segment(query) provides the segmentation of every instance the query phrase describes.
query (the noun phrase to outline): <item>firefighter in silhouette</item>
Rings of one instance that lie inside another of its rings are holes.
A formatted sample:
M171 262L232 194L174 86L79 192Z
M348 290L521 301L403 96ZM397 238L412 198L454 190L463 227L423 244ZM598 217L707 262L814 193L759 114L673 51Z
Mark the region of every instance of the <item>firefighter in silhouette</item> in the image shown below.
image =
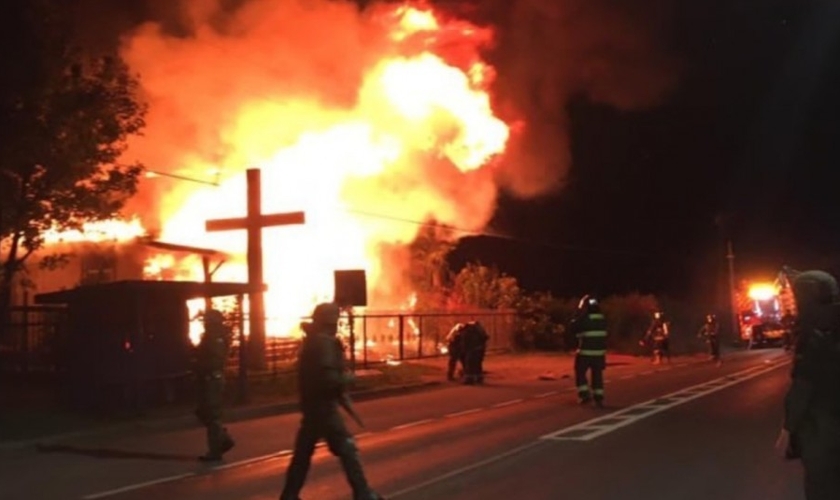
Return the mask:
M643 340L640 344L651 346L653 354L653 364L660 364L664 358L670 359L669 330L668 325L663 315L660 311L656 311L650 326L647 331Z
M466 373L465 353L464 344L463 332L466 325L463 323L457 323L450 331L445 339L447 347L448 356L447 379L451 381L455 380L456 370L459 363L461 367L460 372Z
M607 335L606 320L600 309L599 303L594 297L587 295L580 300L577 313L570 326L570 330L578 340L578 347L574 365L577 390L580 404L587 404L594 399L595 404L599 407L603 407L604 391L603 371L606 367ZM589 373L590 381L586 380Z
M221 423L221 418L224 388L224 371L231 339L231 331L224 323L223 315L218 310L210 309L204 313L204 322L205 330L197 347L195 372L197 377L198 401L196 415L202 424L206 427L207 453L198 458L203 461L217 461L222 459L222 455L234 446L233 440Z
M464 325L462 334L463 340L465 367L465 378L464 383L469 385L482 384L484 380L483 362L489 337L483 326L477 321L470 321Z
M703 338L707 343L709 350L709 359L718 362L721 360L720 355L719 326L716 316L713 314L707 314L705 322L698 333L698 337Z
M822 271L808 271L796 275L792 285L797 311L796 335L797 340L791 377L792 382L785 398L785 420L776 445L789 459L800 458L804 468L805 496L807 500L832 500L840 498L840 390L840 290L834 277Z
M302 414L301 424L296 437L292 459L286 472L285 484L279 500L299 500L298 496L304 485L318 440L324 439L331 453L339 458L347 480L353 490L353 500L381 500L382 498L370 488L363 470L355 440L349 432L339 411L339 406L344 407L357 422L362 424L351 405L346 389L353 377L345 370L344 356L341 341L336 337L340 311L339 307L331 302L317 305L312 314L312 322L300 325L306 334L301 347L298 364L299 403Z

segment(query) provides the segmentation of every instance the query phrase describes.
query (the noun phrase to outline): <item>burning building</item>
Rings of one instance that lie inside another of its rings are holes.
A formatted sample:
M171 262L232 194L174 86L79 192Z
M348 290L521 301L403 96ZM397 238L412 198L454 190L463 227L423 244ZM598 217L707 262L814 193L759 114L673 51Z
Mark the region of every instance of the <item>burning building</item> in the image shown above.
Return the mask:
M510 127L495 114L489 91L495 72L479 54L493 39L492 30L436 14L430 7L382 4L361 11L351 3L256 0L222 16L214 2L183 2L186 33L173 33L160 24L147 23L124 37L122 53L132 70L140 74L143 98L150 106L145 135L132 141L126 154L143 162L151 170L128 209L129 222L113 221L81 232L50 235L44 255L58 252L72 256L67 267L52 271L32 270L29 277L38 293L82 284L139 278L196 281L204 280L200 256L154 250L136 239L151 232L164 242L215 249L230 256L213 280L247 282L244 232L210 233L204 229L206 220L243 216L247 207L245 169L258 167L262 173L262 212L304 211L305 225L264 229L263 240L267 316L272 322L269 335L295 335L298 322L317 302L332 299L334 269L363 269L367 271L371 308L404 309L411 306L415 290L407 277L408 247L424 223L432 221L468 231L481 230L493 213L497 192L493 164L506 148Z
M314 303L332 297L334 269L363 269L367 271L371 309L406 309L412 305L415 290L408 276L409 254L406 248L429 221L457 228L449 237L483 229L495 210L498 193L503 188L523 197L541 194L560 185L570 157L563 103L572 95L589 95L596 101L628 109L655 103L673 80L646 36L616 12L605 15L599 1L566 7L556 2L491 2L510 33L500 59L510 60L505 87L521 108L537 107L546 124L524 123L508 102L504 118L491 93L498 72L485 56L498 37L490 23L479 25L425 3L363 2L315 0L256 0L231 2L209 1L172 1L168 19L141 24L122 36L121 53L131 70L140 76L141 97L149 108L144 136L131 138L126 155L146 165L149 174L127 208L128 228L136 227L162 241L217 250L230 256L213 279L239 283L247 280L244 233L207 233L205 221L246 215L245 169L260 168L263 182L262 213L305 211L306 224L264 229L263 240L267 316L275 321L268 334L290 335ZM131 253L131 271L112 264L113 276L141 273L144 278L201 281L203 272L199 256L144 249ZM45 287L39 278L41 292L69 286L67 279ZM516 145L517 161L500 162ZM88 281L91 272L61 271ZM535 141L515 141L524 134L539 140ZM571 19L561 30L551 24ZM129 239L117 245L128 249Z

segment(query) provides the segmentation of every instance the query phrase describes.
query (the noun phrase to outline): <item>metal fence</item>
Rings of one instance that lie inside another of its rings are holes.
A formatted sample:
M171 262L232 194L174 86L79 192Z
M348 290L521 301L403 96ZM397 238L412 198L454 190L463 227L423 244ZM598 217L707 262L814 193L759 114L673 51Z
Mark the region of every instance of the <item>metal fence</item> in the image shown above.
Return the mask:
M349 364L352 369L365 368L377 364L446 355L445 337L457 323L477 320L484 326L489 336L488 350L499 350L511 348L512 344L515 315L514 311L466 311L461 312L385 313L367 313L342 317L339 327L339 336L344 343ZM274 374L291 370L296 362L301 341L300 337L270 337L266 338L265 359L266 372ZM228 372L237 372L240 358L238 328L235 327L233 344L228 356Z
M2 330L3 334L0 338L0 370L7 372L25 373L36 372L50 372L56 370L56 358L60 343L62 327L64 323L66 312L64 308L59 306L37 306L25 305L11 307L7 322Z
M436 356L446 353L445 337L457 323L477 320L484 326L489 336L488 350L506 349L512 346L514 322L514 311L484 311L468 312L417 313L369 313L345 319L340 326L339 332L347 346L355 346L347 352L351 366L355 367L390 361L398 361Z
M352 368L362 368L390 361L399 361L445 355L445 337L456 323L475 320L480 321L489 335L488 350L511 348L515 316L514 311L466 311L461 312L385 313L367 313L343 317L339 327L339 335L345 343L349 363ZM0 338L0 370L8 372L55 372L57 350L62 339L61 332L66 319L66 309L60 306L36 306L14 306ZM269 372L277 373L291 369L295 363L301 338L271 337L266 338L266 367ZM234 341L229 354L228 369L233 372L239 370L239 327L235 327Z

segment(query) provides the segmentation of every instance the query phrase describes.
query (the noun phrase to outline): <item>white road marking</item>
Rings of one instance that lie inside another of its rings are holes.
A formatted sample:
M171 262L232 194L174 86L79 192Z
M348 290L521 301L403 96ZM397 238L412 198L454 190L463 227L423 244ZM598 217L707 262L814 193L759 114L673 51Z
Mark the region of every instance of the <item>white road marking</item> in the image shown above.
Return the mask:
M83 500L93 500L123 493L130 491L164 483L177 481L197 475L192 472L178 475L170 476L154 480L138 483L120 488L92 494L84 496Z
M519 403L523 401L523 399L516 399L504 402L493 405L494 407L499 408Z
M456 417L470 414L482 411L482 408L474 408L476 409L472 409L453 413L446 414L445 417L448 418Z
M386 498L391 499L406 495L428 487L432 485L485 466L512 456L539 445L542 441L536 440L494 456L488 458L454 470L431 479L400 490L396 492L385 495Z
M425 420L421 420L400 425L390 428L393 430L398 430L416 426L432 422L435 420L433 419L423 419Z
M243 466L268 460L275 458L280 458L285 456L289 456L292 454L292 450L281 450L283 451L251 458L229 463L213 467L213 470L223 470Z
M540 440L571 441L589 441L596 438L659 413L690 401L719 391L744 381L754 378L788 364L788 361L774 364L767 367L759 365L742 371L680 390L609 414L544 435ZM602 424L608 420L613 422L607 425Z
M558 391L552 391L544 393L543 393L533 396L535 398L543 398L553 396L558 394Z

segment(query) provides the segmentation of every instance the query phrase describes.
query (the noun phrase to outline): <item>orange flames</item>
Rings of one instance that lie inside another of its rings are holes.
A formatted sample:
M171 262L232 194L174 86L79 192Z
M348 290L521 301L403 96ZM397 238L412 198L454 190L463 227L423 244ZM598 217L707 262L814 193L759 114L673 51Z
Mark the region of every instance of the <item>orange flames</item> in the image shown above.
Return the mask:
M78 229L61 231L51 230L44 232L42 236L46 245L55 245L63 243L90 242L104 242L108 241L119 242L131 241L138 237L145 235L146 231L137 217L128 221L112 220L85 223Z
M407 262L384 257L383 250L412 242L422 223L431 220L471 230L481 229L492 215L497 193L492 160L505 151L510 128L494 115L488 90L494 70L480 59L478 50L492 39L492 33L459 20L444 20L428 7L387 4L362 12L345 3L254 0L235 13L228 13L223 27L210 22L213 13L198 9L191 11L189 37L168 36L159 25L146 25L126 39L123 53L131 67L138 72L150 108L146 135L132 143L128 153L154 170L167 170L182 177L208 179L220 172L218 187L159 177L144 182L135 207L148 226L159 225L162 241L221 250L233 256L214 276L215 281L246 281L245 232L206 233L203 226L208 219L244 216L246 204L245 168L262 169L263 213L304 210L306 225L265 229L263 235L268 334L290 335L316 302L332 298L334 269L365 269L375 307L394 307L405 303L412 290L404 279ZM156 255L146 265L149 278L203 279L198 259Z

